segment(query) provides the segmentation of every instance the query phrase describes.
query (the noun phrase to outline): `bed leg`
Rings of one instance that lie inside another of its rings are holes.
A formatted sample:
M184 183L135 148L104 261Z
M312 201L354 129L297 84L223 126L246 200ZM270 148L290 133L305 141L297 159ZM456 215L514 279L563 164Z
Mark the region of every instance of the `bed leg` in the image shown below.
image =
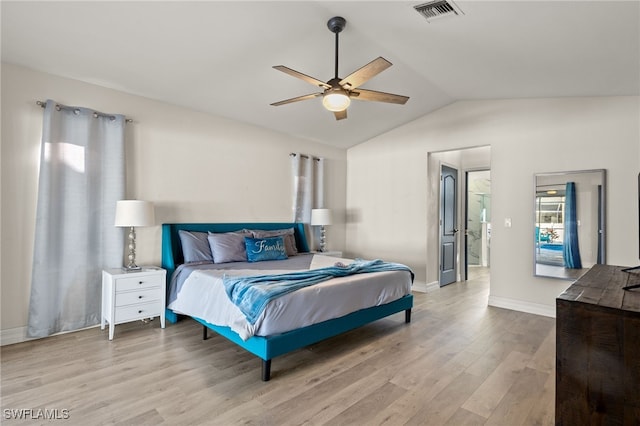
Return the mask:
M267 360L262 360L262 381L268 381L270 380L271 360L271 359Z
M208 338L208 331L207 327L203 325L203 331L202 338L203 340L207 340Z
M405 312L405 323L410 323L411 321L411 309L406 309Z

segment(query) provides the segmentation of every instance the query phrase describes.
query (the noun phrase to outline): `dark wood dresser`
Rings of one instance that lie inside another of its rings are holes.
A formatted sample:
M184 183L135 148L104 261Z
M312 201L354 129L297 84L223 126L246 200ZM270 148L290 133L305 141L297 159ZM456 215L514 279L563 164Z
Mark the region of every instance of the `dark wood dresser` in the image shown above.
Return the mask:
M596 265L556 298L556 396L555 413L556 425L574 426L579 425L640 425L640 288L623 291L624 286L640 284L640 270L622 272L623 267L604 265Z

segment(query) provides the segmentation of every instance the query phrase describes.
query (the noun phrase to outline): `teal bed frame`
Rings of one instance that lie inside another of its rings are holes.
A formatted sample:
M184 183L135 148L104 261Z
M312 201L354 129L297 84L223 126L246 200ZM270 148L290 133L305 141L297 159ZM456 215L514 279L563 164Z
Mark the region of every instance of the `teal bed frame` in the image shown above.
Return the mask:
M264 382L270 380L271 372L271 360L275 357L343 333L379 319L404 311L406 324L411 321L411 310L413 306L413 296L410 294L386 304L359 310L344 316L280 334L269 336L253 336L246 340L242 340L239 335L226 326L213 325L200 318L192 317L203 326L203 340L208 338L208 330L212 330L260 358L262 362L262 372L261 377ZM230 232L242 229L253 229L270 230L294 227L297 248L300 253L309 252L304 224L300 223L180 223L180 224L162 224L162 267L167 270L167 280L169 285L173 273L178 265L183 263L182 250L178 234L179 230L202 232ZM179 315L167 308L166 319L174 323L179 320Z

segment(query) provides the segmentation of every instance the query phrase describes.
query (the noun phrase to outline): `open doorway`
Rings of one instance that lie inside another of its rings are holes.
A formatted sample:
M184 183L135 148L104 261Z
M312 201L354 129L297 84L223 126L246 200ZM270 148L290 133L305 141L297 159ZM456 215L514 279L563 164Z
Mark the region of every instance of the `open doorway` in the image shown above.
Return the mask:
M464 279L469 280L487 273L490 263L491 221L491 171L486 170L470 170L465 172L465 211L464 254L465 264Z
M468 269L478 269L489 275L489 253L486 251L487 267L480 266L482 257L478 257L479 261L472 261L470 268L467 264L467 239L465 235L466 231L469 227L466 222L468 214L477 214L476 223L480 222L481 207L477 213L468 213L467 204L475 201L474 196L469 203L466 195L468 185L466 181L467 173L479 171L489 172L491 165L491 146L479 146L427 153L428 176L426 189L427 193L426 243L427 250L427 278L426 289L434 289L440 286L440 272L448 266L446 261L452 259L453 267L448 269L455 270L455 282L466 281L468 277ZM443 187L444 178L442 174L443 166L457 170L458 175L455 186L455 196L457 207L455 211L453 221L447 221L447 213L443 212L443 201L442 194L448 189ZM455 248L451 254L447 243L443 238L443 234L449 227L454 233ZM474 193L479 192L490 194L490 179L485 181L484 189L474 189ZM486 222L490 222L490 197L485 197L486 218ZM481 236L481 231L471 231L475 235ZM476 206L472 206L471 211L475 211Z

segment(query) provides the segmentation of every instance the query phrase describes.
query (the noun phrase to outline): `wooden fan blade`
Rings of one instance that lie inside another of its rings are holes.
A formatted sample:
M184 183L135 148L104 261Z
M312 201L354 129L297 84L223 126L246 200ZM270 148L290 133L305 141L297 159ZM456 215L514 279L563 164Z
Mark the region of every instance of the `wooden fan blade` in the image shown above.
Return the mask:
M307 75L294 70L282 65L273 66L274 69L281 71L289 75L293 76L309 83L326 89L330 89L332 87L326 83Z
M372 101L391 103L400 104L404 104L408 101L409 97L400 95L376 91L363 89L358 89L350 93L350 98L359 100Z
M322 96L323 92L321 92L317 93L309 94L297 97L284 100L270 104L270 105L274 106L278 106L286 104L305 100L314 98L320 96Z
M347 76L338 83L347 90L355 89L384 70L390 67L393 64L381 57L379 57Z
M347 111L346 109L342 111L335 111L334 113L336 120L340 120L348 118L347 117Z

